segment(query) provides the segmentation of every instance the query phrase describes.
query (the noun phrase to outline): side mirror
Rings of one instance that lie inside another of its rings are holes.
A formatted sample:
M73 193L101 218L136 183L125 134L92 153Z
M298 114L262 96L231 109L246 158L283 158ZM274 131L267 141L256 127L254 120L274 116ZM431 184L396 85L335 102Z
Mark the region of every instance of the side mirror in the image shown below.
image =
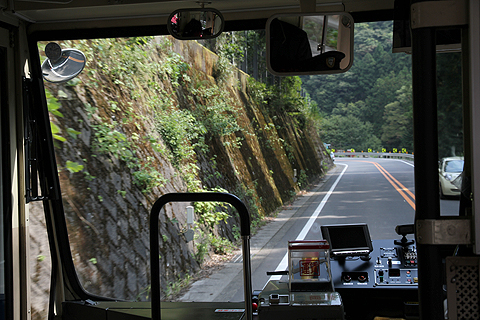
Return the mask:
M221 34L224 28L224 19L222 14L218 10L211 8L194 8L192 9L182 9L174 11L169 17L167 23L167 28L170 34L174 37L181 40L194 40L215 38Z
M344 73L353 65L353 47L354 21L350 14L342 12L334 13L282 14L275 15L268 19L266 27L267 43L267 67L272 74L280 76Z
M47 57L41 66L43 77L46 81L54 83L59 83L68 81L76 77L83 69L86 63L85 55L80 51L76 49L62 49L57 43L51 42L46 45L45 49L45 53Z

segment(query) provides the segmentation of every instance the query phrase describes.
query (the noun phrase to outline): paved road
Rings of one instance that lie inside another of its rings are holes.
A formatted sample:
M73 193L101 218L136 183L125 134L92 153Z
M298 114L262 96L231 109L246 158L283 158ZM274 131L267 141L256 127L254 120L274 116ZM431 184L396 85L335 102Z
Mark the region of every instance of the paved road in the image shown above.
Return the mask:
M261 229L252 239L252 289L262 289L271 277L266 275L266 271L285 270L287 266L286 254L288 240L304 240L322 239L320 225L342 223L368 223L372 240L400 238L393 229L399 224L411 224L414 220L415 198L413 164L407 161L387 159L337 159L336 167L308 193L301 197L285 210L281 211L276 219ZM243 281L241 256L224 265L224 269L208 278L194 283L191 289L181 300L187 301L243 301ZM442 215L458 215L458 200L441 200ZM272 276L277 279L281 276Z

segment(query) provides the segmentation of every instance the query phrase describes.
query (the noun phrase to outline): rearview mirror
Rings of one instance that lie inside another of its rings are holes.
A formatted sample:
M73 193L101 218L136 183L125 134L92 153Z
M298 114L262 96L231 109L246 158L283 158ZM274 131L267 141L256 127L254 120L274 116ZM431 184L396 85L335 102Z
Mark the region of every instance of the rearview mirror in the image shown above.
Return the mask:
M224 19L222 14L218 10L211 8L195 8L191 9L182 9L174 11L169 17L167 23L167 28L170 34L174 37L181 40L190 40L209 39L217 37L222 33L224 26Z
M83 69L86 63L85 55L80 51L76 49L62 49L59 44L53 42L46 44L45 51L47 58L41 65L43 77L46 81L54 83L59 83L68 81L76 77Z
M275 15L268 19L266 27L267 43L267 67L272 74L280 76L342 73L347 71L353 63L353 45L354 23L353 18L348 13L338 12L334 13L282 14Z

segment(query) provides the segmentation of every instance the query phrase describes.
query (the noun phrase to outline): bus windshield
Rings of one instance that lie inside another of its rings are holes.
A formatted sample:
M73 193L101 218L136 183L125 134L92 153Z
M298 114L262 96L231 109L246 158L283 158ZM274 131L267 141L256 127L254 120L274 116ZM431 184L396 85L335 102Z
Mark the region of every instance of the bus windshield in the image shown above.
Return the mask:
M239 197L249 209L253 236L251 249L253 289L262 289L273 276L265 272L286 270L285 256L289 240L323 240L321 226L336 224L367 224L371 240L400 239L394 226L413 224L415 209L412 126L411 61L408 55L391 53L392 21L355 24L355 59L351 70L345 74L292 77L276 77L267 72L265 57L265 30L226 32L216 39L196 41L181 41L168 36L60 41L61 48L73 48L84 53L87 63L78 77L59 84L44 81L71 250L78 278L85 290L99 296L132 301L148 301L151 296L149 233L149 216L153 203L162 195L174 192L227 192ZM160 214L160 256L162 295L165 300L194 301L239 301L243 300L239 219L237 212L226 203L169 203ZM442 214L451 215L458 211L458 200L442 200ZM456 141L449 140L445 153L455 149L458 156L463 151ZM47 41L37 44L43 60ZM451 120L449 130L461 130L461 125Z

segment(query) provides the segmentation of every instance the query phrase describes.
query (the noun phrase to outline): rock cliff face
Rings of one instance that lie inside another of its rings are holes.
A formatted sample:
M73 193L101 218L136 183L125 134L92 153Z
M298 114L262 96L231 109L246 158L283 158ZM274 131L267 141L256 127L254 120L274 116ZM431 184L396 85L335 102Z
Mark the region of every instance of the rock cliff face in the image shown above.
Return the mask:
M247 204L254 224L290 200L302 186L321 175L332 163L310 121L295 107L282 102L282 110L275 110L271 99L259 99L258 86L245 74L228 66L214 54L195 42L183 42L163 38L151 39L94 40L70 43L84 51L89 62L79 78L66 84L57 85L47 84L48 96L57 148L56 153L72 253L80 280L87 291L104 296L132 300L149 298L149 212L157 197L170 192L205 191L220 188L238 196ZM183 233L186 225L185 204L168 204L160 217L160 244L163 289L168 290L168 285L199 269L209 250L219 250L215 239L234 241L238 234L238 218L232 209L196 207L196 238L188 243ZM37 260L32 262L32 268L38 272L46 266ZM32 248L34 258L40 254L36 246ZM32 209L32 214L38 214L39 210ZM294 179L294 168L299 176ZM213 241L209 233L215 234Z

